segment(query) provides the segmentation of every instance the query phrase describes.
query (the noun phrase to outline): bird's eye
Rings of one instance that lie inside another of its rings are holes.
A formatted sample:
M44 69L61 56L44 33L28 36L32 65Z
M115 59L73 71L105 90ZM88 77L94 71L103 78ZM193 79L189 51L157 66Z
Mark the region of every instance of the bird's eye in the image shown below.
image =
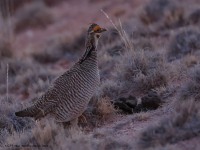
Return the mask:
M96 35L97 38L100 38L100 35Z
M97 33L100 32L100 29L95 29L97 30L92 30Z
M98 26L95 26L93 30L94 32L98 32L102 29Z

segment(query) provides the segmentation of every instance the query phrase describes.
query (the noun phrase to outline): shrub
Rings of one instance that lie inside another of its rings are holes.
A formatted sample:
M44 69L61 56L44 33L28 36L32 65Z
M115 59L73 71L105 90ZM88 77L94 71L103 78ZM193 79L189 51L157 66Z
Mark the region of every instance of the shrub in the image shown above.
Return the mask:
M49 11L47 7L41 2L36 2L25 5L23 8L22 8L16 12L14 25L14 30L17 34L18 33L31 28L44 28L48 25L53 22L53 20L52 16Z
M136 40L132 43L134 43L134 46L135 50L142 50L140 49L144 50L148 50L151 51L155 50L155 49L151 41L146 39L147 38L141 38L138 40Z
M14 113L15 113L16 110L20 109L20 105L16 103L16 102L13 98L9 97L4 97L6 98L1 98L0 102L1 106L0 113L0 143L4 143L6 139L5 137L8 136L14 132L21 132L25 130L30 129L34 124L32 120L31 119L23 118L16 117ZM5 136L4 134L5 132Z
M149 127L141 133L139 141L139 145L143 148L156 147L160 146L164 146L168 144L173 144L178 142L181 141L190 139L196 136L199 136L200 132L200 123L199 102L198 104L193 101L189 101L189 102L182 104L181 105L182 101L178 103L179 107L177 107L176 111L168 118L164 119L157 125L151 126Z
M9 67L8 78L9 82L8 84L9 92L14 93L12 94L17 94L16 97L20 97L21 95L21 99L25 99L32 95L32 93L41 93L45 91L49 85L49 82L56 76L54 74L47 69L45 71L43 67L37 64L33 65L32 62L26 60L20 61L21 60L11 59L13 60L8 60L1 63L0 72L1 70L2 75L0 79L1 87L0 85L1 89L0 91L1 95L5 95L6 88L7 72L7 63Z
M105 97L106 98L103 98L97 101L97 108L96 110L97 114L98 114L104 119L108 118L110 115L114 114L115 110L114 107L111 102L109 98Z
M79 119L80 121L80 125L84 127L90 128L90 129L95 127L99 127L100 126L113 116L116 112L113 105L108 97L99 98L101 97L97 98L94 98L91 100L89 105L88 108Z
M117 43L112 43L107 46L107 50L106 48L105 50L109 55L113 57L114 56L118 56L124 53L125 49L125 47L123 43L121 43L115 42Z
M200 32L197 30L190 29L186 29L179 32L172 38L170 43L169 46L169 50L168 55L169 59L173 59L175 56L175 58L179 58L184 55L194 52L200 49Z
M198 64L199 62L199 60L200 56L196 55L187 55L187 56L183 58L183 63L187 66L185 67L191 68Z
M171 0L151 0L145 7L143 11L140 16L140 18L143 23L148 25L154 23L158 23L159 28L163 30L164 29L172 28L182 26L185 24L184 21L184 10L181 6L181 5Z
M36 146L39 149L43 148L44 149L86 149L90 150L95 149L99 150L103 149L107 150L107 149L111 150L118 149L131 149L131 145L127 144L127 143L120 140L115 139L115 137L107 137L105 133L100 133L105 136L102 138L98 138L96 137L92 134L83 133L74 129L65 129L61 126L57 124L56 124L51 120L43 120L43 122L40 122L35 125L32 129L21 133L14 133L10 136L5 139L7 140L3 143L5 144L10 145L16 145L20 146L19 149L24 149L24 147L22 146L32 147Z
M128 52L121 60L121 63L119 64L117 69L118 69L116 77L117 82L121 83L122 90L128 92L126 93L131 93L135 96L137 96L145 94L150 90L167 85L167 76L166 67L164 63L164 60L162 56L158 54L153 54L152 52L148 51L140 51L138 52L134 52L132 55L132 52Z
M114 75L114 73L116 69L116 64L118 64L120 56L125 52L125 48L124 45L120 45L123 43L117 41L110 44L108 44L104 46L98 50L98 57L99 61L98 65L99 65L101 81L108 80L112 80Z
M192 71L189 72L189 76L190 76L189 80L183 85L180 91L180 100L186 100L191 98L196 100L199 101L200 99L200 65L195 66L197 67L192 68Z
M111 99L112 100L117 99L120 94L120 84L119 84L112 80L106 80L102 82L99 89L97 93L94 97L107 97Z
M189 24L199 24L200 22L200 9L197 9L193 11L188 17L188 19L187 19Z
M1 41L0 42L0 59L7 58L8 58L12 57L13 53L12 55L12 48L10 43L9 42Z

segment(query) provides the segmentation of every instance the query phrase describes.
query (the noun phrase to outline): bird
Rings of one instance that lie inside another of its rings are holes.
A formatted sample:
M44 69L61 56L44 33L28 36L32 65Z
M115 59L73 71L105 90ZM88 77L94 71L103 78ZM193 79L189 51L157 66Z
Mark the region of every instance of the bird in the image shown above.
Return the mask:
M49 114L55 118L56 122L60 122L63 123L68 122L73 125L77 125L78 121L78 117L82 115L82 114L87 108L89 102L92 97L98 88L100 84L100 78L98 66L97 52L97 48L98 42L100 37L103 32L107 31L106 29L101 27L95 23L91 23L87 31L86 42L85 47L85 51L81 58L68 70L56 79L49 87L44 94L37 98L35 103L31 106L15 113L16 116L21 117L31 117L38 120L44 117Z

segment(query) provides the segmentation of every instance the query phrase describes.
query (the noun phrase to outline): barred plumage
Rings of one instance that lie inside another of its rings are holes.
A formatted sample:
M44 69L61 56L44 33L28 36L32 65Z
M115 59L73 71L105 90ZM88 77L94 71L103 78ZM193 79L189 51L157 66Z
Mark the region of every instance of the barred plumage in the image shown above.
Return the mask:
M86 50L84 54L80 60L69 70L55 80L54 82L44 94L40 97L39 97L37 102L32 106L21 111L14 113L20 117L33 117L36 119L43 117L48 114L50 114L54 116L58 122L66 122L71 121L79 117L85 110L92 96L97 89L100 82L100 78L99 74L97 58L97 53L96 49L98 40L101 32L106 31L106 30L100 27L96 24L93 24L89 27L87 37Z

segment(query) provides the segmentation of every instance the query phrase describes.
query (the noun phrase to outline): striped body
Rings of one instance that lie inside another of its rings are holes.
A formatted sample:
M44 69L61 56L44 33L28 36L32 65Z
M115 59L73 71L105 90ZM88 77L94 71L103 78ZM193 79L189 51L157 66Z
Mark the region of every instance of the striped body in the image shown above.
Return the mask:
M78 117L85 111L90 100L94 93L97 89L100 82L100 78L99 73L97 61L97 54L96 50L92 50L85 59L82 63L81 60L74 65L70 70L66 72L54 81L54 82L51 86L38 100L33 106L21 111L16 113L17 116L28 117L33 117L36 119L43 117L48 114L52 114L56 119L56 121L61 122L67 122Z
M86 46L86 50L84 54L81 58L72 68L56 79L50 87L42 96L38 98L37 102L34 105L23 110L15 113L18 117L34 117L36 120L49 114L55 117L56 121L61 122L66 122L76 120L86 109L88 104L94 93L97 89L99 85L100 81L97 59L97 52L96 50L98 38L100 37L100 33L106 31L105 29L101 28L96 24L92 24L88 30L88 34Z
M85 110L86 109L89 102L94 93L97 89L100 82L99 69L98 71L96 51L92 51L90 55L92 56L86 58L81 64L77 63L69 72L67 72L57 79L53 85L57 92L56 102L58 102L59 103L53 112L53 113L56 117L57 122L58 121L65 122L73 119L80 116Z

